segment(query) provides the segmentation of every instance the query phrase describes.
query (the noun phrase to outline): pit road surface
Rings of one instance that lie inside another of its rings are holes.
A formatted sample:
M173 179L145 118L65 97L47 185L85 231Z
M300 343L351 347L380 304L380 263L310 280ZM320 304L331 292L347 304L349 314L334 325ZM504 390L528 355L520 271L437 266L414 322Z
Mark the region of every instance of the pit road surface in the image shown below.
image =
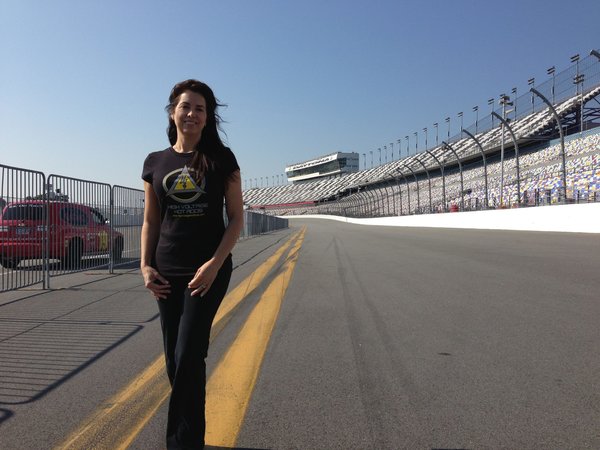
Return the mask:
M292 229L243 241L234 252L234 264L244 262L233 272L232 289L267 263L290 240L300 244L294 257L291 241L262 282L233 309L214 337L207 362L209 379L231 347L250 345L239 339L256 306L266 300L265 293L290 260L295 264L282 298L255 383L249 383L249 402L233 445L219 448L277 449L600 448L600 300L600 235L553 233L370 227L319 220L292 220ZM92 272L53 281L64 289L3 294L0 308L0 449L48 449L62 444L92 418L116 414L115 422L127 425L119 436L110 436L112 428L96 430L98 442L117 442L127 435L133 449L164 449L165 402L160 403L160 376L143 391L149 403L140 410L125 399L119 409L107 404L160 357L160 334L155 305L142 286L138 271L122 271L114 278ZM138 423L141 416L147 418L139 429L127 422ZM297 234L306 226L302 240Z

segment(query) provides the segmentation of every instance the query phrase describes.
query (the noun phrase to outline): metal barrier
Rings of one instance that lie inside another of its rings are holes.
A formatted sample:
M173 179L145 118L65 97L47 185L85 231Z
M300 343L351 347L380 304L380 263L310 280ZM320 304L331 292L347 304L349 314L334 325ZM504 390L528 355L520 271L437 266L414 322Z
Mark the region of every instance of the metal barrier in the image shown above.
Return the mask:
M46 176L40 172L0 165L0 292L8 291L42 283L43 288L50 288L51 277L86 270L108 269L111 274L114 268L129 265L136 268L141 256L141 232L144 210L144 194L142 190L55 175ZM240 239L288 227L288 220L244 210L244 226Z
M50 277L78 271L109 267L110 257L114 251L123 247L123 235L116 233L111 225L111 185L56 175L49 175L48 180L48 192L47 199L48 271Z
M44 205L45 177L43 173L24 169L0 165L0 224L0 292L24 287L39 283L45 283L44 258L46 250L46 213Z
M113 253L115 257L111 259L111 271L114 266L121 266L139 261L141 257L141 230L143 222L144 208L144 191L116 185L112 190L112 202L113 208L111 222L113 233L120 233L124 239L124 244L122 248L116 249ZM115 241L113 237L110 241Z
M244 211L244 226L239 238L244 238L265 233L268 232L288 228L289 224L288 219L278 217L249 211Z

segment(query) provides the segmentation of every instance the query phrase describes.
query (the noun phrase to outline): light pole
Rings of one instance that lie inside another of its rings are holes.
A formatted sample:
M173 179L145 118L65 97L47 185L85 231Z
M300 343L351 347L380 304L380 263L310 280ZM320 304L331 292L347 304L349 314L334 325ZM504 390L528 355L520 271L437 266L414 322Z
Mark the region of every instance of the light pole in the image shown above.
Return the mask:
M478 106L474 106L472 111L476 113L475 128L475 134L479 133L478 132Z
M371 168L373 168L373 151L369 151L369 152L371 156Z
M501 129L501 172L500 195L500 206L502 209L503 203L503 199L504 177L504 135L505 129L504 122L502 122ZM505 121L506 119L506 106L509 106L513 104L510 100L510 97L505 94L501 94L499 102L502 107L502 116Z
M381 161L382 163L381 158L381 148L378 148L379 156L379 166L381 166Z
M513 102L513 117L516 122L517 118L517 88L515 87L514 86L511 90L511 92L513 96L514 101Z
M584 108L583 101L583 90L584 74L582 73L583 74L579 74L573 78L573 83L577 85L577 90L579 90L579 84L581 84L581 92L580 97L581 95L580 108L580 133L583 133L584 121L583 106Z
M576 95L579 94L579 85L581 84L582 89L581 90L581 94L580 117L580 132L583 133L583 74L579 74L579 61L581 55L577 54L571 57L571 63L576 63L576 75L573 79L573 82L576 86Z
M449 142L450 134L450 117L446 117L445 120L445 121L448 125L447 135L447 139Z
M415 137L415 155L417 154L418 148L418 132L415 132L413 133Z
M552 102L554 105L555 101L555 66L553 66L546 70L548 75L552 75L552 86L551 90L552 96Z
M409 154L409 137L407 134L405 137L407 144L407 155L406 155L408 158Z
M463 122L463 113L462 111L457 114L457 115L460 119L460 124L461 136L462 138Z
M580 55L578 54L574 55L570 58L571 63L575 63L576 65L576 78L579 74L579 63ZM578 92L578 85L576 88L576 95Z
M386 165L387 163L387 145L384 145L385 161Z
M533 78L528 79L528 86L530 86L530 89L535 89L535 77L531 77ZM531 100L532 106L532 113L534 113L535 107L534 105L535 101L535 96L532 92Z
M439 134L438 131L439 125L437 122L433 124L435 128L436 132L436 148L438 145L439 138Z
M395 160L394 159L394 152L393 147L394 143L392 142L390 143L391 153L391 161Z
M492 106L491 107L491 114L494 110L494 98L490 98L489 100L488 98L488 105ZM492 125L492 129L494 126L494 119L493 114L492 114L491 115Z
M423 128L423 129L425 136L425 149L427 152L428 148L428 131L427 127Z

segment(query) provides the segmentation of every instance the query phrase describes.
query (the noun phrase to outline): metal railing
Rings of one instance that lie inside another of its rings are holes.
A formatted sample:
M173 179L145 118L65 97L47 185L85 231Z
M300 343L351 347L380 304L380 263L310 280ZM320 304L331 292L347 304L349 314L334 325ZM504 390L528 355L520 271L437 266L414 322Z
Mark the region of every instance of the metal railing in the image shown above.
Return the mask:
M26 169L0 165L0 293L41 283L44 288L50 288L51 277L82 271L106 269L112 274L115 267L138 267L141 255L141 232L144 210L144 194L142 190L52 174L47 177L42 173ZM244 211L245 225L240 237L244 238L288 227L288 220Z
M246 238L252 236L258 235L272 231L288 228L289 224L288 219L268 215L249 211L244 211L244 227L240 235L240 238Z
M63 274L106 267L112 270L110 257L118 247L123 245L123 238L113 230L111 205L112 187L108 184L50 174L48 178L45 199L47 205L46 224L46 233L47 251L45 261L48 277L58 276Z
M22 260L29 255L32 246L40 246L37 250L41 258L45 245L45 239L32 242L31 236L25 233L26 228L18 223L9 239L8 237L9 229L4 219L0 219L0 263L2 267L0 271L0 291L6 291L36 284L45 281L46 272L42 270L36 270L28 267L21 270L15 270ZM0 211L4 209L7 204L26 198L43 197L44 189L46 185L46 178L43 173L29 170L6 166L0 166ZM38 214L42 221L42 226L45 226L45 215L42 208L32 214ZM26 209L14 211L18 220L20 214L27 214ZM37 262L39 264L44 260L40 258ZM37 234L44 230L35 230Z

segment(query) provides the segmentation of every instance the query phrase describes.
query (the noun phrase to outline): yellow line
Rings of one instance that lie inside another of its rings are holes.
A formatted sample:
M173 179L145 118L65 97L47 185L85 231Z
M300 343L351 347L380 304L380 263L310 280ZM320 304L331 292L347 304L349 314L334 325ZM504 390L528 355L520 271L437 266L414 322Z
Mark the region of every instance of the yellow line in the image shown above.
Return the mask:
M234 342L213 372L207 384L206 415L206 443L210 445L230 448L235 447L237 438L262 362L284 296L296 263L299 249L303 239L303 234L292 250L282 270L270 284L251 313Z
M164 356L160 355L146 369L124 388L105 402L55 449L65 450L88 449L92 448L102 450L126 449L156 412L169 395L170 388L164 369ZM245 297L259 286L293 242L305 230L301 230L293 235L269 258L225 297L214 321L212 339L224 327L229 315Z
M61 449L124 449L128 446L154 413L168 396L170 387L164 372L164 357L159 357L138 377L121 391L106 402L91 416L84 423L80 428L70 435L66 441L54 448Z
M114 418L123 416L122 411L123 405L130 404L138 409L145 406L134 400L138 400L140 390L145 391L147 386L153 384L157 376L164 372L164 358L158 358L138 377L119 393L104 404L95 414L91 420L85 421L84 425L76 431L63 443L57 448L64 449L80 449L87 448L88 443L93 443L101 434L101 430L106 429L114 429ZM128 407L129 413L134 412ZM95 448L109 448L99 446ZM124 423L119 419L119 423Z
M151 400L147 405L144 411L141 412L146 414L142 415L142 419L134 422L129 430L129 433L117 447L113 447L117 450L126 450L142 430L147 423L170 395L170 386L165 377L164 377L164 383L162 383L155 389L149 392L147 396L150 396ZM116 436L112 439L119 439ZM94 448L98 448L96 445Z
M230 314L241 302L249 294L259 286L290 246L294 240L298 238L304 231L304 228L293 235L269 258L251 274L226 295L218 309L212 327L212 336L216 335L226 324L227 318Z

